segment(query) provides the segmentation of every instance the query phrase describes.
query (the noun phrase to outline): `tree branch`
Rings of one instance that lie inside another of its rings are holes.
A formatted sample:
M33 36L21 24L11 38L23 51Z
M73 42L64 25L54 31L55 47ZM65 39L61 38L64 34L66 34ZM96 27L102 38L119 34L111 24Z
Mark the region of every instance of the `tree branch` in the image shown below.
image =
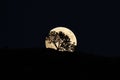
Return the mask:
M58 48L56 44L56 43L53 42L53 43L57 49L58 51Z

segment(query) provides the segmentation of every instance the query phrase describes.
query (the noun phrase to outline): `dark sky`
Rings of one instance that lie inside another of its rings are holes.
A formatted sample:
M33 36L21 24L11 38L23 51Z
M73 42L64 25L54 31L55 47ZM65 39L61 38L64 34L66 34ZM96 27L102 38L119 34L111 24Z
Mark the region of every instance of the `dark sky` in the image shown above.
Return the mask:
M98 55L101 54L109 56L120 56L119 37L119 29L118 20L119 22L118 13L118 5L113 3L114 2L87 2L81 1L77 2L63 1L44 1L38 0L40 1L30 0L11 0L7 2L8 24L8 35L5 39L3 34L1 42L2 43L1 47L8 45L9 48L32 48L36 47L40 48L43 47L44 49L44 40L46 35L49 31L51 29L57 26L65 26L69 28L76 34L78 41L78 49L87 52L93 52ZM1 32L5 35L5 32Z

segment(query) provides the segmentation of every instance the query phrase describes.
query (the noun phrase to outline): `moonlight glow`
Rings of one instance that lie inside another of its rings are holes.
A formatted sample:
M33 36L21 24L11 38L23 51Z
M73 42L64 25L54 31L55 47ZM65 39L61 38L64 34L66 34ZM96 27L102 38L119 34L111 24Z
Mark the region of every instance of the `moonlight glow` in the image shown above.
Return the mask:
M57 27L55 28L51 30L50 30L49 34L46 38L45 42L46 48L49 48L61 51L66 51L73 52L75 47L76 45L77 47L77 40L74 34L70 29L63 27ZM64 34L64 36L62 35L63 36L58 35L60 34L61 31L61 34ZM52 36L49 35L53 34ZM56 36L54 37L53 35L54 35Z

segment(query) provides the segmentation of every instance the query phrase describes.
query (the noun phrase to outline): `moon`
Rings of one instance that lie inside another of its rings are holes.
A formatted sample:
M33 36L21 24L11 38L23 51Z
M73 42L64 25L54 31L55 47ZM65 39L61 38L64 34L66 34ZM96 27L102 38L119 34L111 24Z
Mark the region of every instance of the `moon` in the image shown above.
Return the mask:
M51 29L49 33L53 31L58 32L62 31L60 32L62 32L70 38L70 43L75 45L76 47L77 45L77 40L75 34L69 29L65 27L55 27L57 28L53 28L52 31ZM49 40L45 40L45 44L46 48L50 48L56 50L57 50L57 49L54 44L49 42ZM56 45L58 45L57 42Z

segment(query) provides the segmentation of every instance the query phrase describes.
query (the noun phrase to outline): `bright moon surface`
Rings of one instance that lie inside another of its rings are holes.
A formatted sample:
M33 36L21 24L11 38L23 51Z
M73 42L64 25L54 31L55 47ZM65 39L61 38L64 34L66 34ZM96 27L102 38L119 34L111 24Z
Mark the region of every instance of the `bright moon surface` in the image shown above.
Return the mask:
M49 32L53 31L60 32L61 31L62 32L69 37L72 44L75 43L75 46L77 46L77 40L74 34L70 29L63 27L58 27L54 28ZM46 48L51 48L57 50L57 49L54 45L53 43L49 43L48 39L47 41L46 39L45 42Z

